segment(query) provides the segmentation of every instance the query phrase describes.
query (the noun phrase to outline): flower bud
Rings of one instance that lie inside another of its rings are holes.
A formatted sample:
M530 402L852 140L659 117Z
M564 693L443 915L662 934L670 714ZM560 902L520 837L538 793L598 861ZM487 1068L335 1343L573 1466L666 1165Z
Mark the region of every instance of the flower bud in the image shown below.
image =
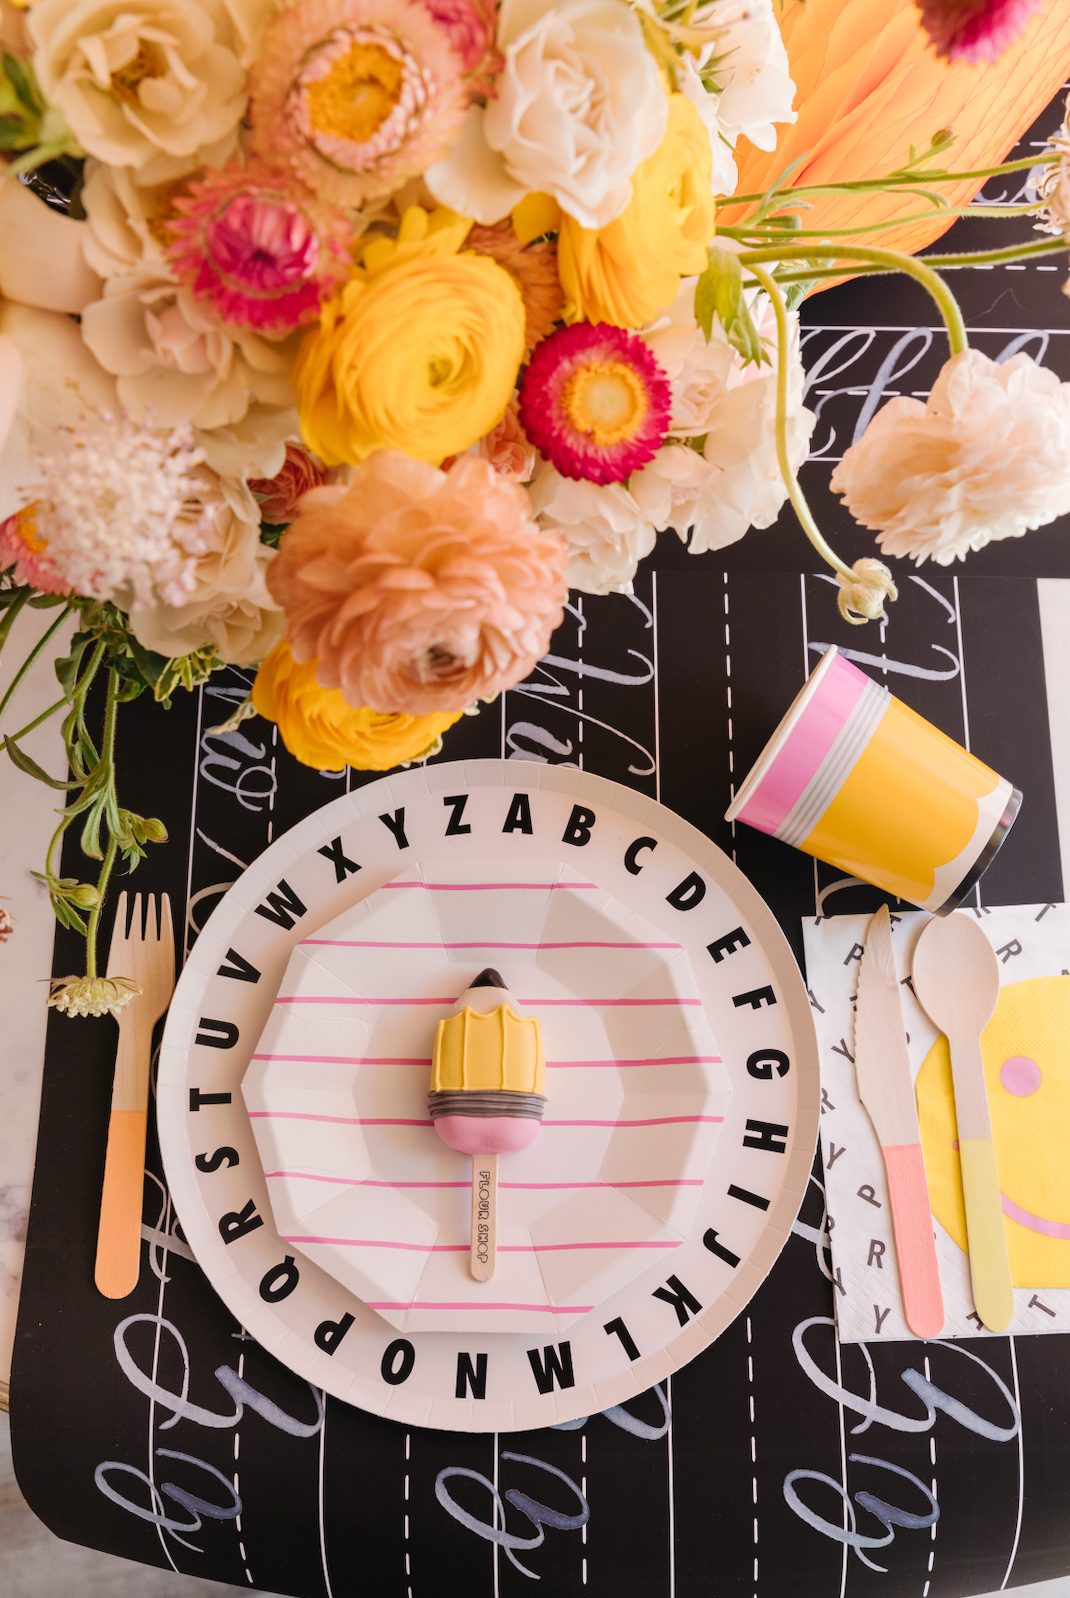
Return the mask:
M146 839L153 842L160 843L167 841L168 837L168 832L163 822L157 818L149 818L142 819L141 826Z

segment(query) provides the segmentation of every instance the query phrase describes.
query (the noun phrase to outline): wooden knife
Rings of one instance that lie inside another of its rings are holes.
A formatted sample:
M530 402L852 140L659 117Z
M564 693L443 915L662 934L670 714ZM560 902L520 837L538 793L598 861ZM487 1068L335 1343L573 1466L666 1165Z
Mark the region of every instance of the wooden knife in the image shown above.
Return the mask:
M919 1337L932 1338L941 1331L945 1317L934 1242L932 1216L892 944L888 907L883 905L870 921L859 976L855 1030L855 1064L859 1093L874 1125L884 1156L906 1320L911 1330Z

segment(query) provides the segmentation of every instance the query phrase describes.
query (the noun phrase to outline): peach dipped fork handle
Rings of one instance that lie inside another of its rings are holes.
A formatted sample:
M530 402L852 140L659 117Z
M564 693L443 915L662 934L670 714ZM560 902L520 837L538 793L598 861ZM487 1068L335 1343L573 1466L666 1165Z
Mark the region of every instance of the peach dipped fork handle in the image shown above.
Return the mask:
M174 986L174 940L168 895L161 895L158 926L154 897L147 896L147 927L143 936L141 894L135 896L130 937L126 936L127 896L124 892L118 902L108 964L108 974L132 977L142 991L118 1013L119 1037L114 1076L94 1278L100 1293L110 1298L127 1297L139 1279L144 1162L153 1026L168 1005Z

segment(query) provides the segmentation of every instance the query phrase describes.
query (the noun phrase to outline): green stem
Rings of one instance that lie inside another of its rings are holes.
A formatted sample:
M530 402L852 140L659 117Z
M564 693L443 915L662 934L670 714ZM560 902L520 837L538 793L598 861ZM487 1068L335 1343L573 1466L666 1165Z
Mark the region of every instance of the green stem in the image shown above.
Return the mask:
M946 326L952 355L960 353L968 347L965 323L955 297L933 269L923 261L900 252L882 250L874 247L846 246L837 250L837 256L874 264L912 277L926 288L938 306ZM813 252L809 246L788 246L783 248L741 252L739 258L741 265L752 270L761 263L811 259ZM764 272L758 281L770 280Z
M776 450L781 473L792 504L803 530L821 557L837 572L849 578L853 577L852 569L839 558L823 537L805 499L790 460L787 437L787 407L789 364L789 337L786 312L783 297L773 277L760 266L752 265L751 270L768 295L773 306L777 324L778 354L776 419Z
M1058 158L1056 152L1042 153L1034 157L1023 158L994 167L966 172L926 171L922 169L890 174L882 178L849 181L841 184L787 186L782 192L789 195L854 193L918 183L920 179L926 182L958 182L1030 170L1034 167L1051 163ZM766 191L746 194L735 194L726 198L724 206L760 202L766 199Z
M67 703L66 697L62 697L32 721L17 732L11 735L11 741L16 743L22 738L53 715Z
M18 596L7 608L0 623L0 649L2 649L16 618L35 591L32 587L26 586L20 592Z
M811 237L827 240L831 238L854 236L932 220L935 215L941 218L976 216L1005 218L1036 214L1038 206L1024 206L1016 207L950 207L899 218L894 218L856 228L826 229L780 228L764 223L752 225L745 223L732 226L718 226L716 234L744 241L760 235L762 242L772 242L779 238L797 239Z
M1005 264L1067 252L1067 241L1061 238L1054 238L1026 245L1010 246L1000 250L943 255L931 255L923 258L927 265L937 270L967 269L978 266ZM816 267L810 270L801 269L793 273L777 273L777 281L782 284L826 278L841 278L847 275L854 276L886 274L893 269L886 266L848 265ZM810 260L824 259L834 253L838 258L849 251L826 252L810 249ZM782 259L786 252L780 251Z
M118 847L116 839L109 826L109 841L96 886L100 897L91 910L87 927L87 976L91 979L97 976L96 947L99 918ZM116 722L120 679L114 668L109 668L109 677L101 760L107 763L108 783L114 799L114 755Z
M18 670L0 702L0 719L18 687L36 660L71 613L69 605L63 609L59 616L41 637Z
M109 880L117 851L117 840L112 836L109 841L101 871L96 885L102 897L92 908L89 915L87 931L86 976L92 980L97 974L97 964L96 960L98 924L103 904L103 896Z

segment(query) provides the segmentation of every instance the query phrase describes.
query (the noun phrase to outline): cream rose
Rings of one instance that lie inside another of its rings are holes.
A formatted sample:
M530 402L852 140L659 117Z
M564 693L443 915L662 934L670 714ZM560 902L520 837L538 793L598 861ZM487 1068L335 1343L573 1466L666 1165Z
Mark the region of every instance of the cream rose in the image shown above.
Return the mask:
M556 531L565 541L569 554L567 580L569 587L593 594L630 591L639 561L652 551L656 540L654 528L631 493L618 483L601 486L585 480L564 479L548 461L542 460L528 491L540 526L549 532Z
M912 556L918 565L930 558L943 567L994 540L1020 536L1070 511L1070 386L1022 353L999 365L972 348L953 356L944 366L925 405L913 398L895 397L876 413L858 443L848 449L829 483L858 522L879 532L878 542L884 554Z
M171 182L152 185L138 183L131 169L111 166L90 158L86 163L82 200L87 219L82 229L82 247L86 262L102 278L131 273L147 267L168 274L158 221L175 186Z
M241 485L231 484L202 469L206 517L199 529L203 546L186 579L188 597L180 604L168 604L160 598L153 607L132 608L128 614L132 633L145 648L171 658L211 645L225 663L250 666L262 659L282 639L286 619L268 591L264 575L277 553L259 541L259 510L251 493Z
M636 15L618 0L567 0L556 6L541 0L505 0L499 13L497 41L505 62L487 106L470 108L461 139L447 158L427 169L426 181L440 201L486 225L500 220L530 191L548 192L583 226L596 230L621 214L631 197L630 175L660 145L666 130L667 104L656 64L646 47Z
M775 434L777 353L775 315L764 295L751 309L770 364L744 366L715 318L709 343L694 323L694 279L685 282L671 308L642 335L669 376L672 399L670 438L706 438L701 458L670 443L632 482L633 495L660 531L672 525L685 540L690 527L692 554L721 548L742 538L749 528L771 526L788 496L777 461ZM803 372L799 352L798 317L789 312L791 329L787 415L789 456L796 470L805 461L816 417L802 406Z
M117 376L122 407L137 421L149 415L155 425L167 427L186 420L201 429L224 427L242 420L254 402L273 407L291 408L294 402L289 380L293 351L292 342L272 344L246 330L222 324L205 305L163 273L147 270L109 279L101 299L86 307L82 320L83 340L103 367Z
M89 153L114 166L133 167L144 182L166 181L204 164L222 165L234 148L237 127L245 109L245 73L240 59L255 31L254 18L217 0L41 0L31 11L27 25L35 46L34 64L46 98L63 112L72 131Z

